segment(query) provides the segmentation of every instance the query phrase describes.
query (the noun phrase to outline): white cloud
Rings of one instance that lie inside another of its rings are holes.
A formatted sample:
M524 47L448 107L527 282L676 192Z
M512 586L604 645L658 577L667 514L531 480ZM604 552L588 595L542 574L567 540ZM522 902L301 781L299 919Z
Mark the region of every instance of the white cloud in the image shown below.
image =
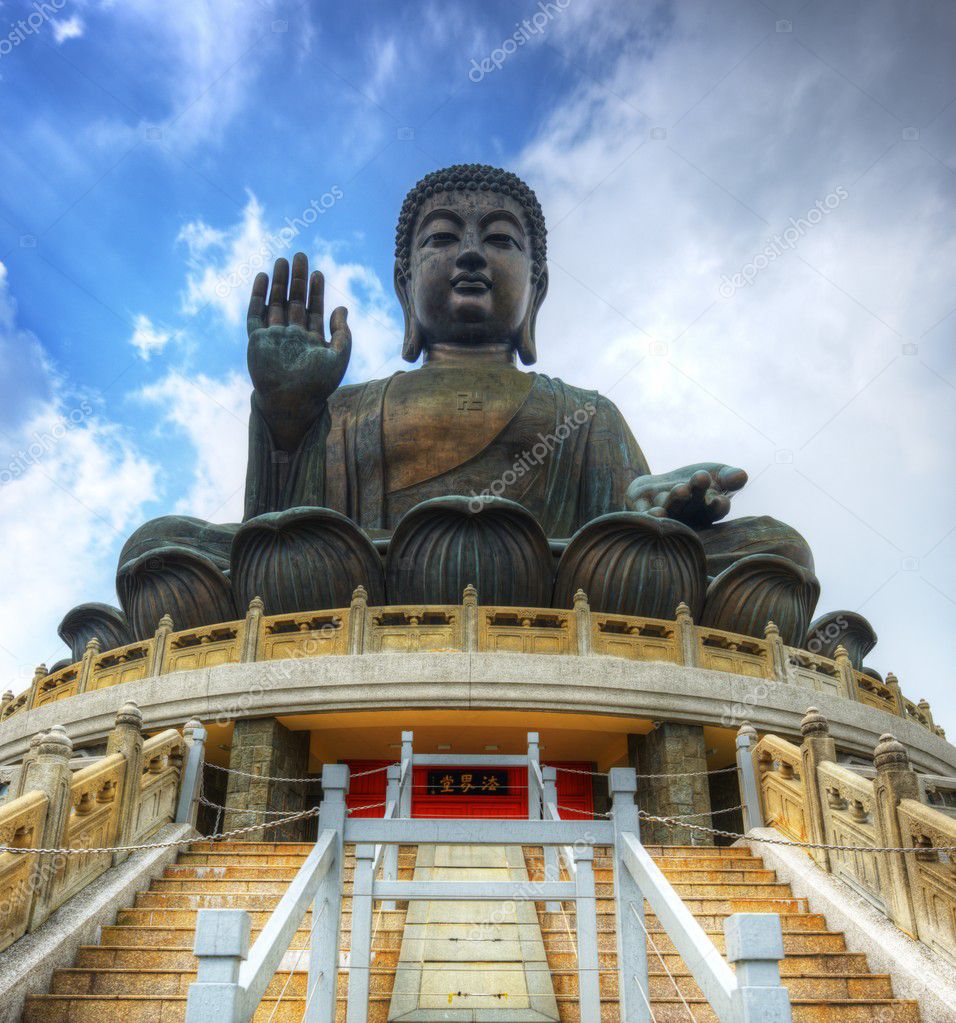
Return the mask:
M855 47L824 10L807 9L791 33L777 34L770 12L735 6L731 23L724 8L683 3L664 32L656 20L601 19L606 6L581 4L554 23L550 40L589 71L519 154L518 166L538 192L550 226L551 290L539 323L540 369L606 392L620 406L656 471L710 458L744 465L755 478L735 504L735 514L774 514L804 531L814 548L824 591L820 608L861 608L882 635L872 663L899 672L906 692L943 706L948 666L946 645L912 641L920 629L939 636L952 633L956 563L951 527L956 491L948 475L956 426L954 316L936 325L953 308L952 268L956 263L956 209L953 174L920 145L904 141L901 122L866 95L872 90L901 116L927 122L956 84L933 25L912 15L865 23L883 39L869 48L867 66L853 67ZM737 272L778 233L841 185L849 198L728 300L720 296L721 276ZM919 53L919 75L896 63L901 52ZM828 62L854 77L860 87L846 81ZM827 64L807 50L826 47Z
M55 378L49 380L49 397L31 406L30 412L13 427L5 429L0 464L0 574L6 584L0 592L0 686L20 691L29 683L36 663L53 661L65 653L55 630L64 613L77 604L95 599L115 603L113 580L116 556L125 537L142 520L144 505L155 496L155 467L140 455L117 426L99 417L91 400L68 396ZM11 339L38 341L17 327L14 307L3 277L0 273L0 348Z
M299 248L310 255L310 267L322 269L326 282L325 307L328 316L336 305L347 306L354 343L349 378L359 380L400 367L402 328L397 319L398 306L374 270L366 265L341 259L339 246L315 236L322 216L307 216L319 199L310 199L301 210L282 221L268 220L258 199L250 192L240 220L222 229L200 220L188 223L180 232L180 241L186 245L188 270L182 300L183 312L192 315L207 307L242 336L252 282L259 271L271 273L274 260L280 256L289 259Z
M193 448L192 481L188 491L171 511L215 521L237 521L242 518L251 384L246 376L233 372L222 380L214 380L203 374L190 375L174 372L142 391L139 398L156 406L160 411L163 423L173 427L178 436L171 442L179 445L183 436Z
M162 352L172 336L169 331L156 327L148 316L139 313L134 320L134 330L129 342L137 350L141 358L148 361L154 352Z
M68 40L82 37L85 30L85 25L82 19L77 15L73 15L68 18L58 18L53 21L53 31L56 44L61 44Z

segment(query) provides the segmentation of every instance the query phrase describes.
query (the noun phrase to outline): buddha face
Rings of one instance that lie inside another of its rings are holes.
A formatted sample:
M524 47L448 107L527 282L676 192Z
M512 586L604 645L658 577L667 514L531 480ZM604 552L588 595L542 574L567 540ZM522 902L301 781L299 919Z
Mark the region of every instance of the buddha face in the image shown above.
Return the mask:
M406 325L413 330L417 349L439 343L470 345L504 342L521 351L525 361L533 361L533 343L530 339L535 314L546 289L546 274L533 284L531 238L523 208L515 199L489 191L441 192L422 203L412 236L407 277L396 269L396 287L405 310Z

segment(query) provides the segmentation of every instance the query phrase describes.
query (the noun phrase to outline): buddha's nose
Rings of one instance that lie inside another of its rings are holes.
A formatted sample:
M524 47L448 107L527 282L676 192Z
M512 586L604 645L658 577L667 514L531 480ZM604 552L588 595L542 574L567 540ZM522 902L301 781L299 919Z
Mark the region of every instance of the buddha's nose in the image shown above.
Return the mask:
M464 234L462 238L456 264L461 270L473 271L482 268L487 264L481 250L477 235L469 231Z

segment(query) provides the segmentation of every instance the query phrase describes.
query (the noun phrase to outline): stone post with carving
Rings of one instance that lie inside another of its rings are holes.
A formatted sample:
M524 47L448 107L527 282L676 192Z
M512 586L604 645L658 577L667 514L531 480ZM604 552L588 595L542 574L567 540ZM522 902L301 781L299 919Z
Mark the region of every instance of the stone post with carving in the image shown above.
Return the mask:
M359 585L353 592L350 608L349 621L349 654L356 655L364 652L365 644L365 636L367 620L367 604L368 594L364 586Z
M95 658L99 655L101 647L100 640L94 636L87 643L81 662L77 685L77 693L82 693L86 691L92 677Z
M859 702L859 696L855 672L847 650L840 644L836 649L834 656L841 678L843 685L844 696L850 700Z
M779 629L773 621L768 621L765 630L765 637L769 647L774 678L782 684L787 684L790 680L787 650L780 634Z
M26 709L32 709L36 706L36 702L41 683L48 673L47 668L45 664L39 664L35 670L30 689L30 697Z
M906 845L898 813L899 802L904 799L920 800L919 784L916 773L912 770L905 747L892 734L883 734L874 752L874 763L877 773L874 783L874 805L877 843L881 847L899 848ZM915 937L917 933L917 920L910 887L905 853L880 853L881 883L888 916L903 930Z
M175 627L171 616L167 613L161 617L154 635L152 650L147 672L147 677L154 677L162 674L169 637Z
M906 711L901 688L898 678L893 672L887 672L885 679L885 683L887 687L892 693L896 709L897 716L906 719Z
M806 814L810 835L809 841L813 843L826 843L826 835L824 811L825 794L821 789L818 773L818 766L824 762L837 762L835 742L830 735L827 720L817 708L810 706L801 722L802 743L801 750L804 795L806 800ZM818 865L829 872L830 860L827 850L823 849L809 850L811 856Z
M478 594L475 586L469 583L465 588L463 595L462 626L462 648L464 652L475 652L478 648Z
M136 703L126 702L116 714L115 724L108 737L106 751L107 756L120 752L126 760L121 790L118 794L119 818L115 844L121 846L132 844L140 809L140 795L143 771L143 747L144 741L142 733L143 716ZM113 854L113 866L123 863L131 854L119 852Z
M591 613L587 595L582 589L578 589L574 596L575 629L577 642L577 655L582 656L588 656L592 653Z
M696 667L698 663L698 652L696 630L689 606L682 601L676 608L676 622L681 661L683 665L690 667Z
M48 804L43 829L37 837L39 848L62 848L68 837L68 829L71 810L71 790L72 774L69 764L73 749L72 743L62 726L56 725L40 736L36 749L36 756L24 770L23 792L40 791L47 796ZM64 857L56 855L39 855L34 870L34 895L28 927L29 932L36 930L50 915L56 907L53 898L57 882L66 865Z
M241 663L251 663L257 660L262 619L264 614L264 603L260 597L254 596L249 604L244 622L242 648L240 654Z

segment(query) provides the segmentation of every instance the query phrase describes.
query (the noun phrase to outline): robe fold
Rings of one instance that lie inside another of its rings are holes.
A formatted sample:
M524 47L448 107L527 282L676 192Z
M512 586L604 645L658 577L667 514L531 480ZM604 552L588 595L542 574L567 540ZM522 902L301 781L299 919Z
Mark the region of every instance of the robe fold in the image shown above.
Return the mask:
M626 488L637 477L649 473L647 463L627 424L613 403L596 392L570 386L555 378L533 373L532 389L504 428L492 437L476 455L411 486L390 490L384 426L387 391L396 376L338 389L293 454L278 450L253 396L246 492L245 518L298 506L324 506L341 512L368 531L390 530L412 506L432 497L489 493L516 501L532 512L550 537L567 537L588 521L607 512L623 510Z

